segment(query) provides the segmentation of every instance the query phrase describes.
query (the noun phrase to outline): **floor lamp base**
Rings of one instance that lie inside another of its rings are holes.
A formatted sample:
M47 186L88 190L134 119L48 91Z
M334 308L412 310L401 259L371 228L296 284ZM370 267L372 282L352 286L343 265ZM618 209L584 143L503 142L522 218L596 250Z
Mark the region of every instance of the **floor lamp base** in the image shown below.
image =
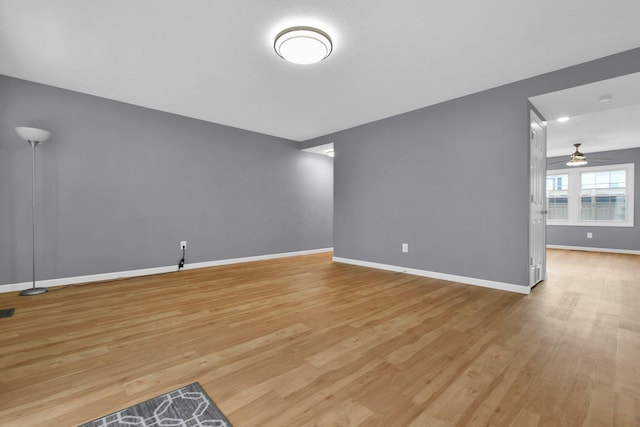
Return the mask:
M19 295L24 296L29 296L36 295L48 292L48 289L46 288L33 287L33 288L26 289L22 291L21 291Z

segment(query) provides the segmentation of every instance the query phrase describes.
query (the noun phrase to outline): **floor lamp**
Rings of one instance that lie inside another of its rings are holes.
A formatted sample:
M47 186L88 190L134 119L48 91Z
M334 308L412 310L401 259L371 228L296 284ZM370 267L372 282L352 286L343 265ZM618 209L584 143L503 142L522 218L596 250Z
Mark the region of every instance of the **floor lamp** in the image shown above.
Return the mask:
M32 148L32 278L33 284L32 288L27 289L20 292L20 295L25 296L37 295L47 292L47 288L36 287L36 260L35 241L36 232L35 228L36 218L36 192L35 187L36 179L35 152L36 146L40 143L45 141L50 137L51 133L48 131L40 129L27 127L16 127L16 131L19 136L30 144Z

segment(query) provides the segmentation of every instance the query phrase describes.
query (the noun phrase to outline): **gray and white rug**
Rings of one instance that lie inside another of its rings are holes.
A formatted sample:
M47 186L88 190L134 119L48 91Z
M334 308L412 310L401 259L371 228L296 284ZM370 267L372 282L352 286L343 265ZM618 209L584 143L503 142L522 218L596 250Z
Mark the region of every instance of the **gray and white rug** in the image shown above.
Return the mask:
M171 392L153 398L130 407L78 426L79 427L163 427L167 426L176 427L231 427L230 423L200 385L196 382Z

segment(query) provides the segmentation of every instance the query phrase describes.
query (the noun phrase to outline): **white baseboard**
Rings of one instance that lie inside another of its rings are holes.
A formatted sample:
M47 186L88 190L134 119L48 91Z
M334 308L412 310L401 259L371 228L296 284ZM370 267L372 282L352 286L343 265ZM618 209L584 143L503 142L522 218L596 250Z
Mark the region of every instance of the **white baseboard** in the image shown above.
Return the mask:
M587 247L572 246L556 245L547 245L546 247L549 249L558 249L569 250L582 251L597 252L612 253L627 254L640 255L640 251L636 250L613 249L609 248Z
M284 253L264 255L248 257L203 262L190 264L185 264L184 269L193 269L209 267L226 265L239 263L261 261L287 257L316 254L334 251L333 248L321 248L323 249L318 249Z
M178 271L176 266L166 266L160 267L116 272L52 279L36 281L38 287L47 287L63 286L82 283L96 282L113 280L159 274ZM328 252L333 251L333 248L323 248L319 249L255 256L196 263L190 264L185 264L184 270L226 265L240 263L267 260L288 257L306 255ZM19 291L33 287L32 282L21 282L12 284L0 285L0 293Z
M491 281L487 280L454 275L391 265L351 259L338 257L333 257L333 261L343 263L372 268L405 273L413 275L438 279L500 290L524 294L530 294L530 287L500 282Z

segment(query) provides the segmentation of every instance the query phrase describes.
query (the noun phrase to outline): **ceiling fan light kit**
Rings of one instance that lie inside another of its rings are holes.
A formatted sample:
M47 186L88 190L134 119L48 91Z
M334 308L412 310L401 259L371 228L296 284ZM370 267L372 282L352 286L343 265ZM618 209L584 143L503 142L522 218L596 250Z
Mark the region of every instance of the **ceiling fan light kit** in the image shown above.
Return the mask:
M570 155L570 159L565 163L565 160L553 162L547 164L548 167L556 164L566 164L566 166L572 167L583 166L588 164L592 161L596 163L610 161L610 159L604 158L594 158L590 156L588 157L579 151L579 147L583 144L579 143L574 143L575 151Z
M573 159L566 163L567 166L571 166L573 167L578 166L582 166L587 164L589 163L585 160L581 160L577 159L573 160Z
M571 158L570 159L566 164L568 166L580 166L588 164L588 162L585 157L584 154L579 151L579 147L581 146L581 143L577 143L573 144L575 148L575 152L571 154Z

